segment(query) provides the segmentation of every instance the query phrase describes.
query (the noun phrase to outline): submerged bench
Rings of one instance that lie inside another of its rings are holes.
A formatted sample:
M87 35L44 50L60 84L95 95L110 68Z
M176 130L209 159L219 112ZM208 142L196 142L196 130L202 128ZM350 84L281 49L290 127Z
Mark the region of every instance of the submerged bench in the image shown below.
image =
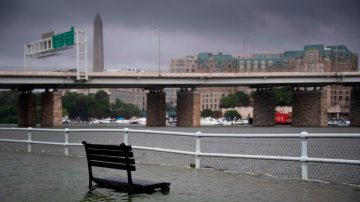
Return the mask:
M112 188L116 189L130 193L136 193L153 192L157 189L159 189L163 192L168 192L170 189L170 183L164 182L159 183L145 180L136 180L132 179L131 172L136 170L135 163L131 146L123 143L119 145L112 145L90 144L84 141L82 143L85 147L87 159L89 175L89 189L92 190L92 182L94 182L101 187ZM101 167L105 168L114 169L125 170L127 173L127 179L123 178L99 178L93 176L92 167Z

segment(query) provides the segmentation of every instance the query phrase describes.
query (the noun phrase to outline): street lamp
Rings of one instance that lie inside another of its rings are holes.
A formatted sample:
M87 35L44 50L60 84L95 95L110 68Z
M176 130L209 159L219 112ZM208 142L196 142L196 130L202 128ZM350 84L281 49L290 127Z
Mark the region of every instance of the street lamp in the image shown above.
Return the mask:
M248 39L249 38L245 38L244 40L243 38L243 57L245 57L246 51L246 42Z
M158 29L158 60L159 68L158 66L159 70L158 71L160 77L161 71L161 66L160 68L161 64L161 60L160 45L160 23L152 23L152 26Z

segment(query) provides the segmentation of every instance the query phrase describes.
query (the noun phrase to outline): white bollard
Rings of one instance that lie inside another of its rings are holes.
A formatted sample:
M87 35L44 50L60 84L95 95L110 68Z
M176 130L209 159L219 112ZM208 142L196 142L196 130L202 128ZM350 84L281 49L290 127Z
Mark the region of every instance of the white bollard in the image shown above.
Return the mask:
M201 165L201 156L200 158L201 150L201 132L196 132L196 143L195 158L195 167L196 169L200 169Z
M307 161L308 157L307 146L307 137L308 133L304 131L300 133L301 143L301 152L300 163L301 161L302 178L304 180L308 180L308 176Z
M67 128L64 129L65 135L65 155L67 155L68 157L69 153L69 144L68 146L69 140L69 129Z
M28 127L28 144L27 145L28 149L28 153L31 153L32 151L32 147L31 143L32 139L32 127Z
M125 132L124 130L124 144L127 145L128 145L128 131L129 129L128 128L124 128Z

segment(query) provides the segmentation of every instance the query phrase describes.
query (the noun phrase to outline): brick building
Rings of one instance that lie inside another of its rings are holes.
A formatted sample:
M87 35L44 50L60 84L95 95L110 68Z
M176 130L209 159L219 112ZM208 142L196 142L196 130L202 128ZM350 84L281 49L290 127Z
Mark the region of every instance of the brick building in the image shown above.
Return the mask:
M267 53L256 53L246 56L233 57L232 55L224 54L200 53L196 56L186 56L185 58L175 59L172 60L170 70L172 72L263 72L330 72L357 71L358 67L358 54L351 52L345 45L329 46L326 47L320 43L315 45L305 45L303 50L293 50L280 53L273 52ZM326 105L329 117L347 116L349 113L350 92L351 88L342 86L326 86ZM224 87L220 88L199 88L201 101L201 110L207 109L218 110L221 98L237 91L243 91L247 93L251 93L251 88L229 88Z

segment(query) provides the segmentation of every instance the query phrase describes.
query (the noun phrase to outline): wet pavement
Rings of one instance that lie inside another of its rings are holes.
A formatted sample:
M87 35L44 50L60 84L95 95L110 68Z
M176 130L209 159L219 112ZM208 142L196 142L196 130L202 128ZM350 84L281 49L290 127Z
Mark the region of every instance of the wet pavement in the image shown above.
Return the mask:
M137 171L133 174L134 178L171 182L170 192L166 195L159 192L151 194L140 194L130 195L109 189L98 188L88 193L88 173L85 157L70 157L58 155L6 151L0 148L0 201L4 202L23 201L271 201L358 201L360 197L360 187L350 185L325 183L278 178L261 175L255 175L225 172L207 169L196 170L192 168L166 166L147 164L137 164ZM94 172L99 175L119 175L120 171L105 169L99 169Z

